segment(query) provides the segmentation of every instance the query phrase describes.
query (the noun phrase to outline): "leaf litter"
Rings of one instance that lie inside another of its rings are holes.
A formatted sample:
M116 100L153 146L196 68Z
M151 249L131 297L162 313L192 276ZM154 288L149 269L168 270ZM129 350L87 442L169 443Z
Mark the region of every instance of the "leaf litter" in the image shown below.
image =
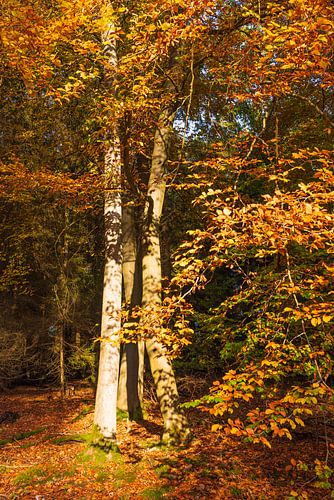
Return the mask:
M210 432L211 425L210 416L202 413L197 409L186 410L193 429L194 438L188 448L167 448L159 446L159 439L162 432L162 422L158 408L151 400L146 421L129 423L125 418L118 421L118 444L120 453L105 454L102 450L89 446L88 437L92 429L94 397L90 388L79 388L74 396L61 401L56 391L22 386L0 397L2 411L18 414L18 418L0 425L0 465L0 499L36 499L40 500L63 499L143 499L147 498L190 499L242 498L246 499L291 498L291 492L301 498L322 499L331 494L316 487L311 472L298 470L296 465L306 460L310 463L326 452L329 442L333 442L332 427L328 427L328 434L326 444L312 422L302 435L296 434L292 442L285 440L276 440L272 450L260 445L249 445L233 437Z

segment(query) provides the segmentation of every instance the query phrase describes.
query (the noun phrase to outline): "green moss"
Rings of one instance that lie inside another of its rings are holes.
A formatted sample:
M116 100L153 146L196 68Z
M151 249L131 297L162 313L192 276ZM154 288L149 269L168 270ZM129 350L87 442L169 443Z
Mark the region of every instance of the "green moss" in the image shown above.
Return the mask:
M156 474L157 472L158 477L162 478L163 477L168 477L168 476L170 472L170 465L166 464L162 464L155 468Z
M29 431L22 433L19 434L14 437L14 440L19 440L26 439L26 438L39 433L43 432L46 428L47 427L43 427L35 430Z
M134 471L129 471L124 467L118 467L114 473L114 478L119 481L117 482L122 482L126 484L130 484L135 481L136 477L136 475Z
M117 409L117 420L126 420L130 417L129 416L128 412L120 409Z
M38 439L40 440L21 444L20 447L24 449L36 446L38 444L51 440L51 436L48 435L41 438Z
M166 498L165 495L171 489L167 487L162 487L160 488L148 488L142 492L142 498L147 499L157 499L157 500L161 499Z
M89 406L85 406L77 416L72 419L72 422L75 422L82 419L83 418L88 414L94 411L94 406L92 405Z
M14 483L23 487L26 487L32 485L39 485L51 482L55 482L64 478L67 477L67 478L75 476L76 471L75 467L71 467L71 469L67 470L61 470L43 469L39 467L31 467L14 478Z
M237 487L233 486L230 489L231 495L234 497L239 497L239 498L243 496L243 493L241 489Z
M48 471L43 469L39 467L31 467L16 476L14 480L14 484L22 486L26 486L30 485L38 480L47 476L48 476Z
M0 446L3 446L12 442L13 440L13 438L10 438L6 439L0 440Z
M107 453L103 450L97 447L89 447L77 455L76 460L76 462L82 464L103 465L108 459L108 453Z
M73 465L70 469L66 470L63 471L63 477L69 478L73 477L76 473L76 467L74 466Z
M96 440L100 438L101 434L97 432L96 432L95 428L91 433L81 434L73 434L56 438L52 440L52 444L62 444L70 442L79 442L86 443L88 447L89 446L94 446Z
M93 426L92 432L86 435L86 441L90 446L102 449L105 453L109 453L113 454L116 453L120 453L117 443L115 438L107 438L102 435L97 426Z
M66 436L62 436L58 438L51 440L51 443L54 444L58 445L65 444L71 442L85 442L85 437L82 435L70 435Z
M102 470L97 473L96 478L95 480L99 483L103 483L107 481L109 478L109 474L105 471Z
M23 440L36 434L43 432L46 428L47 427L44 427L21 433L18 434L6 439L2 440L0 440L0 446L3 446L12 442Z

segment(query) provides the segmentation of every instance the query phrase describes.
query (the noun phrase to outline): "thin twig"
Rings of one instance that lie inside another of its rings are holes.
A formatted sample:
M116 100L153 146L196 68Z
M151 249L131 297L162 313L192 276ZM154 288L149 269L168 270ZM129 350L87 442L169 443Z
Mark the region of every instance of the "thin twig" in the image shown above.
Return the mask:
M331 126L332 127L334 128L334 122L332 122L329 116L316 104L309 98L295 93L290 94L294 97L304 101L305 102L306 102L318 112Z
M194 73L194 49L192 45L191 56L191 62L190 66L191 76L190 89L188 99L188 104L186 113L185 126L184 134L182 140L181 151L181 155L184 148L186 135L187 133L188 126L190 113L190 109L192 104L192 100L194 87L195 74Z
M287 273L289 280L289 281L293 288L295 288L295 284L292 277L290 265L290 260L288 251L285 248L285 253L287 265ZM329 389L331 389L326 383L323 378L317 361L318 360L314 359L314 364L320 381ZM312 350L312 347L308 336L306 331L304 319L302 317L301 322L302 328L302 332L310 349ZM300 312L301 309L300 304L296 295L294 291L292 294L297 308Z

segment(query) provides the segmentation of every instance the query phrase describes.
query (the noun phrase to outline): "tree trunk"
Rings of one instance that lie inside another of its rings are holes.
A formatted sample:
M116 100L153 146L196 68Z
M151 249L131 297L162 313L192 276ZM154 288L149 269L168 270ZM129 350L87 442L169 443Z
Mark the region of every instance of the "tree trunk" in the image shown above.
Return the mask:
M155 136L148 190L148 199L145 211L145 220L146 224L143 239L144 253L142 263L143 289L142 302L143 308L149 310L151 306L161 303L161 281L162 277L160 247L160 233L159 229L166 187L165 172L166 163L168 158L168 149L171 133L171 114L168 110L164 110L161 115ZM150 362L151 369L164 422L164 432L162 440L166 442L183 442L189 437L190 431L185 417L178 407L178 393L173 369L164 346L153 336L145 342ZM154 331L155 326L151 325Z
M59 333L59 373L60 393L61 399L64 400L65 396L65 362L64 341L65 330L63 322L62 324L61 322L61 327Z
M63 401L65 397L66 380L65 367L65 345L67 328L71 321L71 309L73 310L75 303L75 296L70 286L69 265L69 212L67 208L64 209L64 226L59 237L59 241L62 234L63 240L58 256L58 260L60 267L60 271L57 283L54 289L55 299L57 306L57 321L60 325L57 337L59 353L59 376L60 396Z
M119 331L121 327L122 274L121 222L121 194L117 184L121 177L121 169L119 140L114 136L112 147L110 146L105 159L105 165L109 190L105 191L105 206L104 210L105 232L105 258L104 281L102 308L100 356L94 420L104 437L110 439L116 439L116 420L117 398L119 363Z
M143 382L144 366L144 345L142 341L136 343L126 343L123 345L118 392L118 401L117 405L120 410L128 412L130 420L142 417ZM125 206L123 210L122 224L123 240L123 280L125 299L128 310L129 321L134 321L131 317L131 311L134 305L139 305L141 298L138 280L138 253L134 214L134 208L130 206Z
M122 251L121 240L122 232L121 165L120 140L118 134L117 119L110 117L112 123L109 138L110 143L107 148L105 159L105 180L104 213L105 235L105 257L104 282L102 308L100 355L94 421L101 432L106 441L114 441L116 437L116 421L119 366L119 332L121 325L122 279ZM113 35L115 31L114 25L110 25L104 36L105 50L111 68L116 68L117 64L116 41Z

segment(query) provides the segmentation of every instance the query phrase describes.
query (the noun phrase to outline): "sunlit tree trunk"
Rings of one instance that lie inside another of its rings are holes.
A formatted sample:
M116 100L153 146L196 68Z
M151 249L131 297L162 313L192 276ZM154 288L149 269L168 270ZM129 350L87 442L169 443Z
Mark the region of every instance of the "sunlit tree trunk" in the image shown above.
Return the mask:
M105 225L105 260L101 328L101 340L98 379L95 409L95 423L105 438L116 439L116 418L119 360L119 332L121 325L122 279L121 218L121 194L116 182L120 182L121 171L120 148L118 139L114 136L113 143L109 148L105 158L105 165L108 189L105 193L104 221Z
M119 343L119 333L121 326L122 278L122 247L121 243L122 231L121 167L121 159L120 140L118 134L117 120L110 116L111 124L108 140L108 144L105 156L105 183L104 206L105 244L105 260L101 328L101 340L98 379L97 386L94 421L105 439L112 441L116 439L116 422L117 400L119 365L120 350ZM107 54L110 68L117 68L116 40L113 35L115 31L114 26L110 25L104 36L105 50Z
M123 243L123 262L122 266L124 285L124 294L126 303L129 309L134 305L134 294L137 292L134 290L135 282L136 267L137 253L136 232L134 214L134 208L128 205L123 207L122 221Z
M171 134L171 113L167 109L162 112L155 135L150 175L148 187L148 198L145 213L145 229L143 237L143 248L142 271L143 281L142 302L143 308L149 311L150 307L161 303L161 281L162 277L160 247L160 222L166 188L165 170L168 157L168 150ZM162 415L164 423L163 441L170 442L176 442L185 441L189 435L189 428L185 417L178 407L179 398L173 369L165 348L152 333L151 338L146 341L146 347ZM151 324L153 331L156 326ZM155 321L153 316L152 321Z

